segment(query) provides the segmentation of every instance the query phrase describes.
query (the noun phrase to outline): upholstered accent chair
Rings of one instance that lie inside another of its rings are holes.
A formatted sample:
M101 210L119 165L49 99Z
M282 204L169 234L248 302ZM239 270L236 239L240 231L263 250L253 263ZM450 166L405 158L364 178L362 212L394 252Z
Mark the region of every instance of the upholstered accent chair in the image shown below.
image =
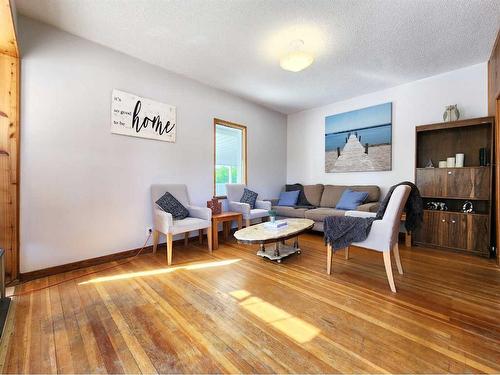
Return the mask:
M226 188L228 205L229 210L234 212L238 212L242 213L245 223L246 227L250 226L251 220L261 218L259 219L263 220L270 216L268 212L271 208L271 202L267 201L257 200L256 204L254 209L251 209L249 204L240 202L243 193L246 186L243 184L226 184Z
M155 254L161 234L166 236L167 252L167 261L168 265L172 265L173 240L173 236L181 233L185 233L185 245L188 242L189 232L194 231L198 231L200 242L202 241L203 230L206 229L209 251L212 252L212 242L211 219L212 213L210 209L205 207L198 207L191 205L186 185L180 184L157 184L151 186L151 191L153 210L153 251ZM172 194L189 212L189 216L183 219L179 220L174 219L171 214L164 211L155 203L166 192Z
M396 289L393 276L390 252L393 252L399 274L403 274L403 270L399 253L398 238L401 216L405 205L411 191L410 187L406 185L402 185L395 188L392 194L383 217L381 220L375 220L372 225L371 230L366 240L352 244L352 245L380 252L382 252L386 272L390 288L392 292L396 293ZM375 217L376 213L360 211L347 211L345 216L362 217ZM331 275L331 269L333 249L330 245L327 245L327 273ZM345 255L346 261L349 257L349 248L345 248Z

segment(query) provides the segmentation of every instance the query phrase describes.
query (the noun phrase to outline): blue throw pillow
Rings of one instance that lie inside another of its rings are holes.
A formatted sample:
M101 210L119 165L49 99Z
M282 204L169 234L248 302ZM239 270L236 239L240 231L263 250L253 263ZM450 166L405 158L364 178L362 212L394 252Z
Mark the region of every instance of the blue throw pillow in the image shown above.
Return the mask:
M301 190L297 190L295 191L281 192L279 197L278 206L292 206L296 205L299 197L300 191Z
M244 188L244 192L240 200L241 203L247 203L249 204L251 209L254 209L255 207L256 202L258 194L246 188Z
M365 201L368 196L368 192L362 192L354 191L347 188L343 193L335 208L342 210L354 210Z

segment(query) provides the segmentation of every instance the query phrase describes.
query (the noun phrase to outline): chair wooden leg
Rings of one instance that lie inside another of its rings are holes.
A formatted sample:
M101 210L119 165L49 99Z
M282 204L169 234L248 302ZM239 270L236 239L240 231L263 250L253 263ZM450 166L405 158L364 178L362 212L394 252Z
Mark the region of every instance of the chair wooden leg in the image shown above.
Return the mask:
M173 235L172 233L168 233L166 234L167 250L167 264L170 265L172 264L173 243Z
M203 244L203 229L200 229L199 232L199 241L200 245Z
M406 232L405 235L405 246L408 247L412 247L412 232Z
M189 237L189 232L186 232L184 235L184 246L187 246L188 245Z
M331 245L329 244L327 244L327 274L331 275L332 261L332 255L333 251Z
M156 254L158 244L159 240L159 232L155 230L153 230L153 254Z
M403 275L403 270L400 258L399 249L398 243L396 242L393 247L393 251L397 267L399 274Z
M248 227L250 226L250 219L246 219L246 225L245 223L246 227Z
M213 246L212 243L212 228L210 227L208 228L207 229L207 239L209 252L212 253Z
M348 245L345 249L345 259L348 260L349 258L349 249Z
M383 254L384 263L388 280L390 287L391 291L396 294L396 289L393 276L392 267L391 262L390 251L384 251Z

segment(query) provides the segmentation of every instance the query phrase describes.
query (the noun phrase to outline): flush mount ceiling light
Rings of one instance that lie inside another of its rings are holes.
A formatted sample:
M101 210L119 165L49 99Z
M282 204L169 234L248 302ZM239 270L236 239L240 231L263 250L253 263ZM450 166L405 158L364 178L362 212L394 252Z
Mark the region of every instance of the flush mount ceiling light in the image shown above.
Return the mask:
M314 57L309 53L303 51L304 44L303 40L298 39L292 42L290 46L291 51L284 56L280 60L280 64L281 68L288 71L297 72L301 71L311 65L314 61Z

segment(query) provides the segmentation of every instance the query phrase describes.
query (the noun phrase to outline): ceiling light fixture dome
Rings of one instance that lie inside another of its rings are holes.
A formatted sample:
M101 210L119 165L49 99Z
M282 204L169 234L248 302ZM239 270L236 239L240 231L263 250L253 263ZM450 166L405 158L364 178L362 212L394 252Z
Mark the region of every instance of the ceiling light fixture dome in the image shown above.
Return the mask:
M303 52L304 41L299 39L292 42L290 46L291 51L284 56L280 60L280 64L281 68L288 71L297 72L303 70L308 67L313 63L314 59L313 55L304 51Z

